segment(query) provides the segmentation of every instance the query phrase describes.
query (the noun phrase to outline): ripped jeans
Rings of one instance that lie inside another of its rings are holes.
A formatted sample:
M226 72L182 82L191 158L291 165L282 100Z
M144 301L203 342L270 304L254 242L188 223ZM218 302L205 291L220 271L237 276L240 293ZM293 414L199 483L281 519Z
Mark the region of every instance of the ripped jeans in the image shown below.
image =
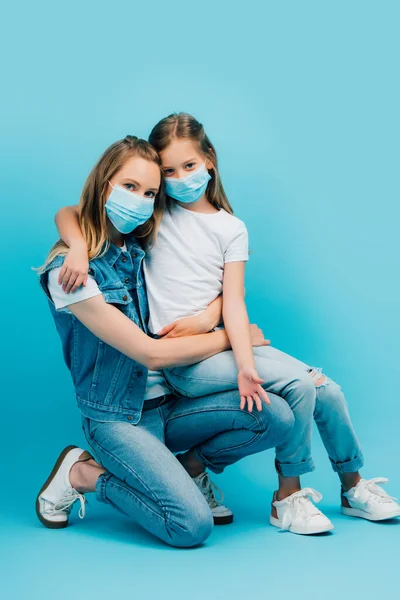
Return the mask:
M356 472L363 466L363 456L351 422L345 398L339 385L321 373L320 369L313 368L281 351L271 346L253 347L257 372L264 381L263 386L266 391L280 396L286 400L295 417L295 423L290 439L276 448L276 470L285 477L299 476L315 469L311 454L312 424L314 419L335 472ZM238 372L234 356L232 351L226 351L193 365L164 370L163 373L170 386L181 395L194 398L222 391L237 389L237 378Z

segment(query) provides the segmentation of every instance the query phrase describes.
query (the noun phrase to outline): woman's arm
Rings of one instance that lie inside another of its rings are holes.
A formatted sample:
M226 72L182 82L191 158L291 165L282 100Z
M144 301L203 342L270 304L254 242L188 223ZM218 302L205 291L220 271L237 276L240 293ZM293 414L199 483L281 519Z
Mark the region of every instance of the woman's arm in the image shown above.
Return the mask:
M250 412L255 401L258 411L262 409L260 396L269 404L268 396L260 384L264 382L258 375L255 367L248 315L244 299L244 262L231 262L225 264L223 288L223 320L235 357L239 373L238 377L239 389L241 397L241 409L247 404Z
M164 339L156 340L149 337L116 307L106 303L101 295L67 306L71 311L92 333L130 358L144 365L152 370L192 364L224 351L230 348L230 343L225 331L221 330L216 332L200 335L175 339Z
M211 302L207 309L198 315L190 317L186 317L178 320L164 327L159 333L157 334L165 339L168 338L196 335L209 332L215 327L221 323L222 319L222 295L220 295Z
M60 209L56 214L55 221L60 237L70 249L65 260L59 276L58 282L66 293L73 292L82 285L86 286L89 267L89 262L87 245L82 233L79 222L79 206L68 206Z

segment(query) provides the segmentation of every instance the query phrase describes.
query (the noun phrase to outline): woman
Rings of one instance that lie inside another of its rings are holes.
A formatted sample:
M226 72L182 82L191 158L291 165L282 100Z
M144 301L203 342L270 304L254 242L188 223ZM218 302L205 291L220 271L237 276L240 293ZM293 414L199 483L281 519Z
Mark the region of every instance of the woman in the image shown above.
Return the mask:
M146 335L148 312L142 269L143 251L137 240L128 234L133 231L145 241L154 236L163 211L163 198L159 157L148 143L133 136L128 136L107 149L90 174L84 186L80 204L80 221L90 258L90 275L87 285L73 295L66 294L58 284L58 278L68 249L60 240L53 248L40 274L40 282L49 299L51 311L62 342L65 360L73 379L84 432L97 461L84 449L69 446L63 450L37 497L36 508L38 517L45 526L52 528L66 527L72 504L81 502L80 517L85 513L85 492L95 492L99 501L112 505L164 541L174 546L189 547L203 542L212 531L213 515L194 479L203 478L206 467L217 473L243 457L280 444L288 437L293 426L293 415L283 399L270 394L271 404L255 415L241 410L238 392L233 391L205 396L194 402L170 394L158 369L195 363L229 348L228 339L224 331L177 339L156 340ZM262 345L266 343L259 331L255 328L253 343ZM171 453L185 451L177 458Z

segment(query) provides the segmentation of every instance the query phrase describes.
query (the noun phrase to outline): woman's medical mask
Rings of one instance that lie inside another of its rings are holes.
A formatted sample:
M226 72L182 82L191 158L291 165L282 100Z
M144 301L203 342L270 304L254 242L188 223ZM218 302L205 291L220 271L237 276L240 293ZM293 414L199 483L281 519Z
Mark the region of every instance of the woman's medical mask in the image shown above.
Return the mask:
M167 195L183 203L193 203L198 201L203 195L207 187L209 181L211 177L206 168L204 163L200 168L187 176L183 178L165 178L165 189Z
M113 186L108 182L113 188L106 202L105 206L108 217L119 232L125 234L132 232L135 228L144 223L151 217L154 211L154 198L145 198L118 185Z

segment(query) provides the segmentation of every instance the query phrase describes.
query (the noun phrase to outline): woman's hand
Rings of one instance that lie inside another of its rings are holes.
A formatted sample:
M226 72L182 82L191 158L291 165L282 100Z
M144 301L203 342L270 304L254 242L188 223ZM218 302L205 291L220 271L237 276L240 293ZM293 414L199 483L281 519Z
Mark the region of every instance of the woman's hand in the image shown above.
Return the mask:
M157 335L164 338L164 339L196 335L210 332L210 326L209 321L204 312L195 316L182 318L164 327Z
M262 330L255 324L250 324L250 328L251 342L252 346L257 347L270 345L270 340L265 339Z
M86 244L76 245L70 248L60 272L58 282L62 287L63 291L67 293L76 291L81 285L86 286L88 276L89 262Z
M238 375L238 385L240 396L240 408L244 409L247 403L249 412L252 412L254 404L255 403L258 411L262 411L262 400L267 404L271 404L268 396L264 389L259 385L263 383L263 381L259 376L257 372L254 368L250 367L241 370Z

